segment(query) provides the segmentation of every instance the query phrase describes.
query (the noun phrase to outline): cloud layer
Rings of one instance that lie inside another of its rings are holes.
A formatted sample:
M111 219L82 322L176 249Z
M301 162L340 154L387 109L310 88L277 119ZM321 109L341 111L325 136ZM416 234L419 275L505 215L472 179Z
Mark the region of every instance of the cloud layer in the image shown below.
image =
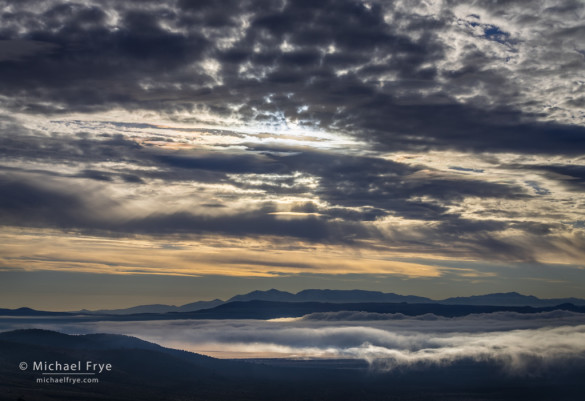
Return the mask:
M584 3L535 1L527 8L523 2L464 2L448 0L432 2L323 1L173 1L31 1L1 2L0 29L0 216L1 226L43 238L48 233L87 236L90 255L101 249L92 238L164 241L190 241L190 245L243 252L250 245L282 252L326 248L356 265L363 251L373 267L425 258L424 265L438 275L438 260L520 264L564 264L582 268L585 246L583 185L585 178L585 122L582 71L585 66ZM21 268L32 259L34 268L54 269L41 261L71 262L59 248L40 256L25 248L0 260L2 268ZM257 262L256 274L289 274L279 255ZM137 257L129 257L116 269L100 266L104 272L154 271ZM464 270L460 277L489 277L493 272ZM246 258L221 274L252 274L239 268ZM171 272L181 264L169 258ZM338 268L331 273L350 273L355 270ZM547 280L559 279L552 268ZM369 269L385 275L389 269Z

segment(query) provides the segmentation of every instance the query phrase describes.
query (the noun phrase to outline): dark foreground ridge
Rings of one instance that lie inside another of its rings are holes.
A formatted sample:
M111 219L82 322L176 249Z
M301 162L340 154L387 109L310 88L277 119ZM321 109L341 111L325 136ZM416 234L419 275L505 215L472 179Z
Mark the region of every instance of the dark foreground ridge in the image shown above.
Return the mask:
M33 317L34 316L71 316L73 313L63 312L40 311L25 307L15 309L6 309L0 308L0 316L29 316Z
M220 360L192 353L166 348L131 337L107 334L97 334L74 336L46 330L18 330L0 334L0 400L22 401L77 400L115 400L119 401L140 400L286 400L329 400L333 401L358 400L568 400L579 399L585 389L585 363L577 363L535 376L516 377L507 375L497 366L487 363L464 361L448 366L416 366L409 369L389 372L373 370L366 363L358 361L306 361L268 360L240 361ZM35 382L43 374L30 368L35 361L70 363L91 361L98 364L111 364L111 370L99 374L99 383L71 384L48 384ZM26 370L20 370L19 365L26 361L30 367Z

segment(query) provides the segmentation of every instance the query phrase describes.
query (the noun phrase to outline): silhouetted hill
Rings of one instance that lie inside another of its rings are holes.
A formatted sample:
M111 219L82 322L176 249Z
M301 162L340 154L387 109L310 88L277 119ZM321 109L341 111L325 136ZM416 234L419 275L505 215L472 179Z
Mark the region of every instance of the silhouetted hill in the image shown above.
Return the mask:
M377 302L394 303L398 302L417 303L426 303L433 302L430 298L408 295L400 295L392 293L386 293L374 291L356 290L321 290L307 289L296 294L297 298L305 302L309 301L350 303L361 302Z
M78 312L80 313L85 314L112 314L119 315L123 314L146 313L165 313L178 310L178 307L173 305L155 304L151 304L147 305L141 305L127 308L115 309L110 309L88 310L84 309Z
M47 330L29 329L0 333L0 400L21 398L25 400L65 399L80 400L86 399L155 400L175 399L218 400L234 396L240 391L251 391L248 381L256 381L256 385L264 381L286 379L290 374L289 370L241 361L221 360L190 352L166 348L131 336L105 334L70 335ZM101 383L78 385L74 390L65 385L60 388L54 384L40 386L34 382L43 373L31 371L34 361L69 363L81 361L83 367L86 361L112 365L112 371L97 375ZM30 368L23 372L18 367L21 362L27 362ZM301 373L299 377L310 378Z
M296 302L296 294L284 291L280 291L275 289L271 289L266 291L257 290L249 293L235 296L227 300L227 302L242 302L256 300L268 301L283 302Z
M92 349L96 350L100 349L148 349L161 350L161 346L129 336L113 334L97 334L75 335L69 335L53 331L41 329L26 329L0 333L0 341L7 341L17 343L35 345L41 344L50 347L76 349Z
M73 336L44 330L21 330L0 334L0 401L52 401L56 400L97 401L164 400L168 401L273 400L369 401L432 400L497 400L564 401L580 399L585 387L582 377L585 373L583 362L558 368L545 376L514 377L502 373L499 367L485 362L466 360L445 366L415 366L390 372L369 369L364 362L311 360L258 360L251 362L219 360L187 352L169 349L131 337L106 334ZM34 361L69 363L92 361L93 363L112 364L112 369L91 377L99 378L99 383L58 384L52 383L36 383L43 373L30 369ZM19 370L20 362L28 362L29 370Z
M181 306L167 305L162 304L142 305L128 308L118 309L87 310L83 310L75 313L92 314L107 314L120 315L142 313L158 313L181 312L187 312L214 307L224 303L224 301L217 299L210 301L199 301L186 304Z
M407 302L411 303L434 302L429 298L414 296L406 296L390 293L385 293L376 291L356 290L349 290L307 289L294 294L288 292L272 289L267 291L254 291L247 294L238 295L231 298L226 302L259 300L281 302L318 302L341 303L374 302Z
M541 299L530 295L523 295L516 292L510 292L506 293L498 293L465 297L452 297L439 302L444 304L465 305L484 305L507 306L522 306L545 307L568 303L581 306L585 306L585 300L582 299L572 298Z
M354 303L363 302L372 303L376 302L385 303L435 303L457 305L483 305L506 306L525 306L540 307L553 306L565 303L571 303L576 305L585 306L585 300L574 298L542 299L529 295L523 295L515 292L490 294L464 297L454 297L441 300L434 300L425 297L361 290L345 290L309 289L301 291L295 294L288 292L272 289L267 291L255 291L245 294L232 297L226 302L258 300L280 302L316 302L339 303Z
M219 386L223 384L214 372L222 366L214 367L212 358L194 354L171 350L132 337L104 334L74 336L43 330L21 330L0 334L0 399L5 400L36 400L67 399L73 400L140 399L148 400L165 399L165 393L181 394L195 383L205 381L207 386ZM44 384L35 383L37 378L43 377L41 373L32 371L33 361L44 361L66 363L85 362L112 364L112 371L96 375L100 382L74 385ZM24 361L28 363L30 368L25 371L20 371L19 364ZM164 391L169 385L172 391Z
M158 304L142 305L120 309L84 310L70 313L77 314L102 315L122 315L154 313L188 312L212 308L230 302L261 301L284 302L358 303L400 303L404 302L412 304L431 303L454 305L477 305L546 307L569 303L580 306L585 306L585 300L576 298L541 299L530 295L523 295L516 292L487 294L465 297L454 297L441 300L434 300L424 297L363 290L345 290L311 289L303 290L295 294L289 292L273 289L265 291L256 290L246 294L237 295L225 301L218 299L210 301L199 301L179 306ZM0 315L39 316L49 313L57 314L62 312L48 312L36 311L26 308L16 310L0 309Z
M216 300L208 301L199 301L191 303L186 304L178 307L178 311L185 312L198 310L210 308L223 304L225 302L219 299L214 299Z
M322 312L357 311L381 313L400 313L410 316L433 314L438 316L451 317L463 316L471 314L505 311L524 313L534 313L550 311L557 309L585 313L585 307L576 306L571 304L564 304L551 307L545 307L537 308L524 306L520 307L510 306L468 305L420 304L396 303L337 303L305 302L237 301L224 304L214 308L186 313L168 313L166 318L225 319L268 319L292 317L300 317L311 313ZM135 314L134 318L141 318ZM146 320L148 316L142 316Z
M73 314L66 312L60 312L40 311L25 307L15 309L0 309L0 316L70 316Z

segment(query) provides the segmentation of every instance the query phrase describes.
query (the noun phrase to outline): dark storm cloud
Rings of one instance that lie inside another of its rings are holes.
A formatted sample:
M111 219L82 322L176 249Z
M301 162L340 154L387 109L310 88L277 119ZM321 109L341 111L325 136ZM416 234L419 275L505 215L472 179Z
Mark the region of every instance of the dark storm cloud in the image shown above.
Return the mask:
M207 154L196 154L192 155L178 154L156 156L162 164L181 169L192 169L218 171L226 173L265 173L263 174L280 173L285 174L290 172L285 164L279 163L277 159L253 154L238 154L232 155L224 153L211 155Z
M56 47L53 44L44 42L29 40L0 40L0 62L13 61L20 61L27 58L29 56L40 55L49 53Z
M46 227L44 226L63 228L71 224L75 225L88 212L85 206L76 194L65 193L54 188L45 188L26 182L21 182L2 176L0 180L0 213L2 225L28 225Z
M52 6L37 14L22 10L2 14L1 18L7 22L4 26L18 28L19 24L13 21L21 21L27 31L25 40L29 43L42 43L53 50L48 54L31 54L27 57L0 63L0 90L4 94L13 96L24 90L27 96L20 103L16 98L14 106L35 112L58 112L61 104L67 106L67 111L78 110L108 109L118 104L129 106L137 102L172 97L165 89L149 94L140 87L142 80L165 80L164 76L172 72L180 76L180 68L194 61L199 60L208 44L205 38L194 31L188 37L162 29L161 24L167 19L176 17L168 10L158 13L153 13L136 8L123 11L118 25L114 28L108 27L106 10L97 5L93 6L64 2L48 2ZM19 35L8 27L0 31L0 37L8 43ZM205 76L192 73L188 82L202 82L206 80ZM48 105L34 104L34 97L52 103Z
M57 133L44 133L32 131L17 124L12 123L4 127L0 126L0 153L4 158L21 159L29 161L44 161L57 163L96 162L112 160L121 161L135 161L136 152L140 150L140 145L133 141L128 139L121 135L109 136L97 138L92 134L80 132L73 136Z
M131 209L126 210L124 202L109 199L108 192L99 187L91 189L84 184L57 180L23 179L19 181L4 178L1 183L0 212L2 225L55 228L103 235L134 234L164 235L171 234L195 235L204 234L220 234L232 236L266 236L293 237L313 242L350 244L361 239L385 240L387 245L409 248L422 247L428 251L450 252L444 248L445 242L460 250L465 249L475 254L502 260L533 260L532 252L524 247L498 239L497 233L510 227L510 223L494 221L472 221L444 213L441 207L399 199L384 203L383 208L366 208L361 212L342 207L320 208L306 205L297 211L309 213L319 212L319 216L308 216L285 219L279 217L275 208L266 202L261 209L218 215L207 215L202 207L192 211L166 212L160 209L149 215L132 216ZM390 214L419 220L442 221L438 226L425 228L410 228L409 232L385 233L363 223ZM533 227L513 226L528 233L533 231ZM539 235L548 234L540 230Z
M234 236L257 236L262 235L299 238L304 240L325 243L350 243L357 239L379 237L375 230L367 228L358 223L330 221L312 216L294 219L280 219L271 213L269 207L261 210L254 210L239 214L232 214L224 216L215 216L195 215L188 213L178 213L170 215L153 216L130 221L114 228L123 232L160 235L169 234L203 234L216 233Z
M510 262L521 260L527 262L537 262L534 246L537 242L542 249L549 249L558 251L563 245L555 242L556 238L547 236L551 232L541 227L540 231L536 229L535 225L519 223L515 220L501 221L494 219L478 220L466 218L456 214L442 213L441 215L428 221L436 224L416 226L405 229L390 227L385 234L387 244L400 247L418 252L439 253L456 257L462 254L470 254L483 259ZM520 240L512 240L501 235L510 229L515 229L522 233ZM416 218L413 214L407 217Z
M452 104L446 105L400 105L388 95L379 95L377 99L364 101L353 113L350 109L345 120L348 125L366 128L375 139L390 149L412 148L420 150L443 149L454 149L477 152L485 151L498 152L512 151L521 153L568 154L581 154L585 144L585 131L582 127L548 123L527 123L523 121L525 116L520 112L503 109L488 111L469 106ZM423 137L411 138L412 132L421 133Z
M303 172L319 178L318 187L312 191L333 206L354 207L368 207L372 209L367 214L395 214L414 219L438 219L446 210L446 206L469 197L512 199L521 199L527 197L523 189L516 186L462 179L448 176L434 176L422 166L413 166L375 157L346 155L298 148L296 153L291 150L291 154L282 156L274 153L270 156L272 165L286 166L282 172ZM271 188L272 192L285 194L291 189L285 188ZM269 152L269 148L262 146L248 148L258 151ZM440 204L415 200L423 197L429 197ZM244 187L253 187L257 184L243 183ZM286 148L278 148L282 151Z
M492 234L506 230L508 222L472 221L448 212L450 206L468 197L503 199L528 199L529 195L515 185L484 182L444 174L436 175L423 166L409 165L372 156L355 156L301 147L272 147L247 144L246 150L214 152L194 150L168 150L142 145L121 135L80 132L74 135L46 134L26 129L7 119L0 139L4 159L16 163L18 167L2 166L7 175L2 184L3 201L0 205L4 224L58 228L107 233L166 234L194 234L217 233L236 236L255 235L291 236L312 241L348 243L358 239L382 239L384 234L366 224L386 216L394 216L416 221L441 222L432 229L412 229L411 234L425 235L429 240L429 246L439 246L448 240L487 255L496 249L500 254L522 256L522 260L531 259L528 254L495 238ZM113 198L108 186L123 183L148 186L152 180L165 183L212 183L229 184L241 189L258 191L274 196L304 195L324 201L326 205L307 202L292 207L291 212L314 214L287 219L278 216L279 210L268 201L261 202L263 207L224 215L204 214L209 202L196 209L165 212L165 206L157 204L147 215L134 216L124 211L128 200ZM29 163L57 163L66 166L66 171L45 170L28 167ZM416 245L421 240L398 235L390 240L392 244ZM316 178L312 187L296 182L294 174ZM112 161L117 165L109 168L97 167ZM258 177L250 181L249 175Z
M448 212L448 206L458 203L468 197L503 199L529 200L530 196L523 189L516 186L453 178L424 176L417 179L412 176L423 169L373 157L341 155L304 149L285 156L277 155L275 151L265 160L250 155L237 157L229 161L221 156L222 164L213 159L209 169L241 174L262 172L261 163L268 162L266 173L302 172L319 178L317 187L313 189L291 186L295 180L265 181L261 183L240 182L231 179L232 184L247 189L261 189L271 194L288 195L309 192L330 203L330 207L320 207L311 203L301 205L292 211L307 213L318 213L325 219L321 221L340 219L346 222L366 222L390 215L418 221L437 221L438 225L428 228L410 228L410 235L424 237L426 246L435 246L439 249L448 243L482 256L497 259L534 261L533 252L522 244L517 244L498 238L498 234L512 227L528 234L545 235L550 233L550 228L545 224L509 221L487 220L470 220ZM354 229L357 238L380 238L381 234L374 230L367 230L360 225L336 225L326 232L341 240L347 237L347 231L338 228ZM411 239L403 232L395 237L387 238L388 244L409 246L422 245L419 239ZM183 168L203 169L207 158L191 155L177 165ZM428 196L431 200L424 201L415 199ZM267 147L259 147L255 150L267 151ZM268 166L278 166L277 170ZM259 229L265 225L260 222Z
M547 165L523 167L529 170L535 170L541 172L542 175L547 178L559 182L569 190L576 192L582 192L585 188L585 166L568 164L566 165Z
M437 15L406 13L393 2L319 1L213 2L185 1L171 2L103 2L92 5L61 1L12 3L1 16L0 44L8 51L0 63L0 93L11 98L6 103L11 109L39 113L54 113L75 110L102 110L119 107L156 110L164 113L210 111L220 116L235 116L247 122L278 122L279 115L300 123L349 132L392 150L409 149L455 149L469 151L501 151L578 154L585 145L585 130L578 126L538 121L536 116L513 106L522 88L510 78L509 69L493 65L494 57L478 49L466 49L458 68L439 71L437 64L446 60L449 46L440 36L456 18L448 9L462 3L455 2ZM477 40L496 41L514 51L514 38L503 28L476 18L460 22L467 28L484 27ZM579 28L554 29L551 40L576 40ZM462 91L482 91L487 100L463 103L455 97ZM567 8L547 8L543 18L577 10L582 5L573 2ZM505 13L502 5L483 2L477 6L497 16ZM220 66L214 74L196 63L213 60ZM566 68L584 68L577 60ZM525 68L523 74L531 74L531 69Z
M92 190L87 187L53 180L25 178L14 176L0 176L0 221L6 226L45 227L113 235L117 233L162 235L169 234L221 234L237 236L255 236L260 235L294 237L312 241L340 243L351 242L356 239L377 236L376 232L353 222L331 221L311 216L293 219L280 219L274 213L275 209L267 204L261 209L218 216L211 216L187 212L165 213L161 211L153 215L133 217L127 214L122 215L113 208L125 206L107 198L107 194L98 188Z
M229 174L288 174L299 172L318 178L317 188L308 188L304 185L296 186L294 178L286 177L264 180L260 183L252 183L225 175L221 180L246 189L259 189L271 194L285 195L311 193L332 206L323 208L313 206L308 213L319 213L329 217L350 220L370 221L385 215L394 215L416 220L447 220L449 228L456 232L479 231L478 226L494 231L494 224L487 222L464 223L462 219L454 219L446 213L449 205L470 197L509 199L526 199L530 198L523 189L516 186L447 177L435 177L424 175L415 179L414 174L423 170L423 166L415 167L374 157L348 155L304 149L282 147L271 149L264 146L249 146L250 153L233 155L224 154L214 155L191 153L158 156L158 160L174 169L170 176L181 170L207 170ZM498 223L496 228L505 229L505 223ZM427 196L434 201L416 200ZM364 210L349 209L358 207Z
M370 208L364 214L372 217L392 213L415 219L437 219L446 211L445 206L469 197L520 199L528 196L522 188L509 184L499 184L443 175L437 176L427 174L425 166L414 166L370 156L358 156L294 147L272 147L248 144L246 151L231 152L167 151L142 145L121 135L105 135L98 136L81 132L76 135L45 134L29 131L15 124L0 134L0 154L7 158L30 161L59 162L73 167L82 162L90 163L88 167L82 167L77 174L60 174L66 177L82 177L100 181L111 181L115 179L138 183L148 179L162 179L167 182L182 181L213 182L229 183L242 188L260 189L272 194L283 195L305 193L312 193L331 204L333 216L360 216L349 210L343 211L335 208L361 207ZM298 172L318 178L317 188L309 188L302 184L297 186L290 175ZM256 183L236 179L238 174L274 174L282 176L272 179L268 178ZM113 171L106 171L90 166L107 161L126 163L126 167L118 167ZM416 200L423 197L431 197L435 203ZM140 166L157 167L149 170L138 170ZM20 135L11 135L12 130L20 130ZM45 170L44 174L55 175L59 173ZM317 210L322 214L329 210Z

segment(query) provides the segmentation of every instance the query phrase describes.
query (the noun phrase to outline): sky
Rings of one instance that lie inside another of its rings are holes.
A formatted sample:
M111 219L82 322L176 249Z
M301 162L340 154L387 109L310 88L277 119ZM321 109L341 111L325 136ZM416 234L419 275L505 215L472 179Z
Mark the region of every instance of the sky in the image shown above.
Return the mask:
M58 310L131 306L146 303L182 304L201 299L225 298L256 289L355 288L442 298L493 292L517 291L542 297L585 297L585 5L579 1L486 1L238 1L107 1L0 1L0 307L31 307Z

